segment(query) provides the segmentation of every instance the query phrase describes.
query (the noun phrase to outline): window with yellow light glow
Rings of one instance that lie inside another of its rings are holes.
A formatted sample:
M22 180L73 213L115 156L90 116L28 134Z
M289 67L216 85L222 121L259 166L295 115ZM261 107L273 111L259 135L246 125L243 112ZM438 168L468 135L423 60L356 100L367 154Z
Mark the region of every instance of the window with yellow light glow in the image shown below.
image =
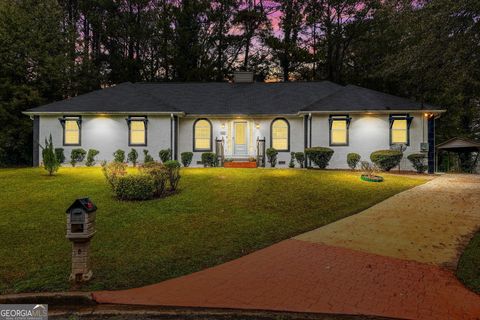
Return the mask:
M279 151L289 151L289 123L284 119L277 119L272 122L271 129L271 147Z
M194 124L194 151L212 151L212 132L211 123L206 119L198 119Z
M64 145L80 145L80 119L78 118L64 118L63 120L64 136Z
M140 118L136 119L134 118L130 118L129 121L129 145L147 145L146 136L147 136L146 131L146 122L144 118Z
M349 120L348 116L331 116L330 119L330 145L335 146L348 146L348 124Z
M397 119L392 119L391 130L391 144L408 144L408 122L406 118L402 119L403 118L399 118Z

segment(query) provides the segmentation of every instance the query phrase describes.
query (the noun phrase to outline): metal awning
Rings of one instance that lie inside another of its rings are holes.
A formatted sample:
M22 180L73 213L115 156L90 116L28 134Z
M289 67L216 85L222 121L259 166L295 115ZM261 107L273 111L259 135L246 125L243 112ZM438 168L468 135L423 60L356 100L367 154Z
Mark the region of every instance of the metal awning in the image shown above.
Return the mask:
M443 150L451 152L480 152L480 142L463 138L456 137L439 144L436 147L437 150Z

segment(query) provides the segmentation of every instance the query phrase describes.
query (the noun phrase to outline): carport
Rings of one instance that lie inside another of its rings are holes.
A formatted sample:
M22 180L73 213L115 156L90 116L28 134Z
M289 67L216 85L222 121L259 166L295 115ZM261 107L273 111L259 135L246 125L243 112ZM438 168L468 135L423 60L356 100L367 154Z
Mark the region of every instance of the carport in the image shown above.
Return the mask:
M473 163L472 168L476 168L478 164L478 161L480 153L480 142L463 138L456 137L439 144L436 147L437 152L436 153L437 160L436 162L438 165L438 157L440 152L442 151L447 153L447 158L446 171L448 172L451 167L450 158L450 154L453 153L457 154L458 158L460 153L476 153L475 159Z

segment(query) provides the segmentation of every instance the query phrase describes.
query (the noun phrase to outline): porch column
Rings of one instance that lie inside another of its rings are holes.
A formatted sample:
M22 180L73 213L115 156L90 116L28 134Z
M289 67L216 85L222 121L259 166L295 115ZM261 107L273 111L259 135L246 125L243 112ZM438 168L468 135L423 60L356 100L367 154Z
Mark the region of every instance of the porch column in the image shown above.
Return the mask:
M38 167L40 163L39 158L39 120L40 122L39 116L35 115L33 119L33 152L32 163L33 167Z
M428 173L432 175L435 171L435 151L436 153L435 146L435 117L436 116L432 115L428 118Z

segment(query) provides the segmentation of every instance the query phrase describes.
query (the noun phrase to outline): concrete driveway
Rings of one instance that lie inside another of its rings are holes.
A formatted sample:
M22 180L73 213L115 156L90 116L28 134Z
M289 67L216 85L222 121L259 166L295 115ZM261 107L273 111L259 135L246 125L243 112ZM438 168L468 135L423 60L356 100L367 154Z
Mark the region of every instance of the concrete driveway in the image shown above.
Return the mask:
M425 184L398 194L360 213L296 237L299 240L336 246L402 259L434 264L451 269L455 269L460 255L474 233L480 229L480 175L452 175L448 174L437 178Z
M227 263L192 274L145 287L119 291L106 291L93 293L94 299L100 303L240 309L382 316L403 319L480 319L480 296L466 289L445 266L450 268L456 265L461 249L471 235L480 225L480 176L446 175L404 192L356 215L266 248Z

